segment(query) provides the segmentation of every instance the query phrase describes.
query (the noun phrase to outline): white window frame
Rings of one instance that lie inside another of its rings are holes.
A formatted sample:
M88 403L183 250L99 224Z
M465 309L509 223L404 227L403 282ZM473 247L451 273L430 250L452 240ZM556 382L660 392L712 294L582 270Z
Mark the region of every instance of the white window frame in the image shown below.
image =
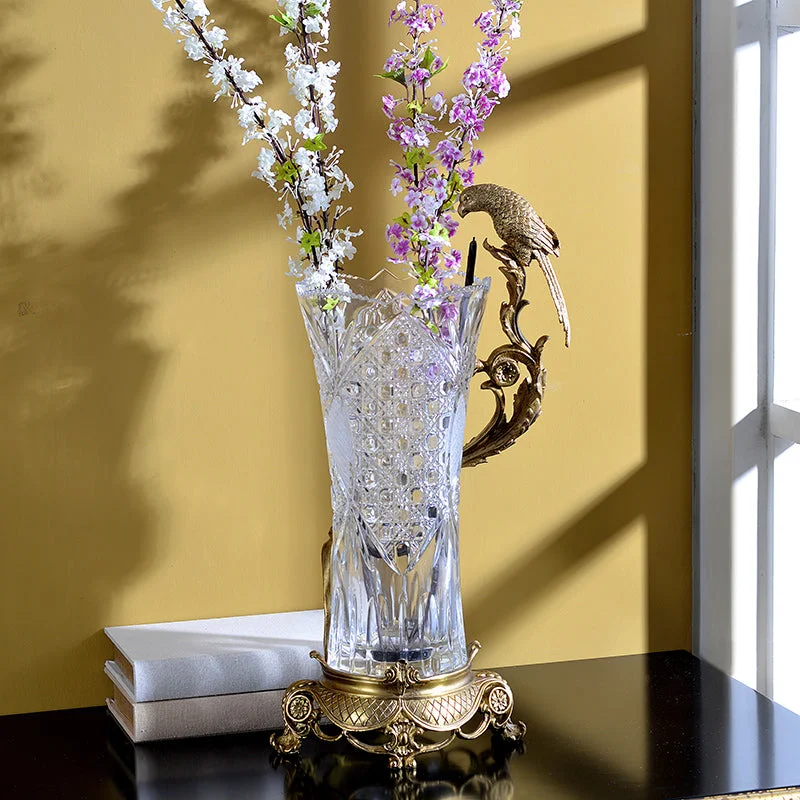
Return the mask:
M775 199L777 48L780 27L800 27L800 0L750 0L736 7L733 0L695 0L695 319L694 386L695 491L694 516L694 615L693 644L696 653L735 677L734 652L738 635L734 611L737 590L734 566L734 485L744 466L758 468L757 553L756 689L771 697L773 688L773 488L776 442L779 449L800 441L800 413L775 403L773 394L774 374ZM738 46L755 41L760 43L761 85L758 280L758 406L747 420L734 420L734 189L735 53Z

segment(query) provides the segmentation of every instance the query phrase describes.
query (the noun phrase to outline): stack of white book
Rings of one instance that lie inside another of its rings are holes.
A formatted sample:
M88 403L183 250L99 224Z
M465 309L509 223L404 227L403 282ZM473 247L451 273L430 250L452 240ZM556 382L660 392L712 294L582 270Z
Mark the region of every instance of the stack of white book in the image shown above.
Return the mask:
M105 663L105 671L114 686L113 696L107 699L108 709L132 742L139 742L278 729L282 722L281 704L284 691L295 680L320 678L320 664L308 657L311 650L322 650L324 619L322 610L105 628L105 632L115 647L114 659Z

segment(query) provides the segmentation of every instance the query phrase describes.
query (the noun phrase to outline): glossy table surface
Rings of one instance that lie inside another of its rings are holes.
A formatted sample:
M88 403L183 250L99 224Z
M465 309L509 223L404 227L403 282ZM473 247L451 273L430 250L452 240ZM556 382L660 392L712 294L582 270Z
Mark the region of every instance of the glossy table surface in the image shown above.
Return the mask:
M800 718L684 652L665 653L500 669L515 691L518 718L526 722L528 730L523 750L509 751L489 736L422 759L415 782L394 783L382 760L353 751L345 745L306 744L298 760L277 763L264 734L213 738L133 746L100 708L0 717L0 798L170 798L225 798L269 800L283 798L351 798L355 800L412 800L434 798L545 798L549 800L647 798L686 798L800 785Z

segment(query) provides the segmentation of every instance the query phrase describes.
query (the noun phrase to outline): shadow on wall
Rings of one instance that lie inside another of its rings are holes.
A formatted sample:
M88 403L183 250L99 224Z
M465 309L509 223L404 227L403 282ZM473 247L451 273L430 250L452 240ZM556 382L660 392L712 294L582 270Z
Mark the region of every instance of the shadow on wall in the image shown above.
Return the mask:
M500 125L505 115L517 113L522 105L526 114L564 94L630 69L645 67L647 76L646 279L646 462L628 478L550 535L546 544L497 577L489 590L464 610L471 637L488 639L500 627L514 625L521 615L638 517L645 519L647 534L648 648L652 651L691 646L691 569L680 567L691 564L691 490L689 465L691 461L691 387L686 374L686 351L675 346L675 320L686 316L685 330L690 330L691 226L685 203L692 186L689 167L691 132L690 85L676 87L675 73L691 82L691 37L686 34L692 19L692 3L649 0L645 30L515 80L512 94L497 110L493 123ZM676 446L683 446L687 468L678 475L671 474ZM676 509L684 509L679 516L686 520L687 529L675 530ZM625 414L625 398L620 398L620 416ZM691 338L686 336L686 350L691 351ZM588 205L603 198L587 198ZM582 268L592 268L588 257Z
M87 679L90 670L99 674L105 649L102 633L113 592L146 566L153 546L153 517L146 495L128 474L133 438L162 356L132 334L146 309L130 295L129 287L152 276L154 262L148 251L149 234L187 218L210 231L217 203L232 204L236 198L197 198L195 182L221 153L220 132L227 120L224 109L210 103L209 88L197 76L197 64L185 63L175 99L163 112L158 146L141 157L142 182L116 197L118 221L113 229L78 245L66 245L35 229L18 210L32 199L57 191L58 175L48 175L37 159L40 138L51 133L36 131L35 111L10 100L11 89L43 60L43 55L20 51L9 35L9 22L23 19L35 0L0 0L0 363L0 501L3 551L0 584L2 640L12 643L17 655L4 664L0 684L0 707L5 712L30 710L30 698L37 697L44 708L99 703L98 684ZM269 77L263 54L275 50L264 35L264 19L243 0L227 0L227 14L246 51L260 57L260 74ZM50 640L46 658L38 641ZM25 652L32 639L38 643L27 658Z

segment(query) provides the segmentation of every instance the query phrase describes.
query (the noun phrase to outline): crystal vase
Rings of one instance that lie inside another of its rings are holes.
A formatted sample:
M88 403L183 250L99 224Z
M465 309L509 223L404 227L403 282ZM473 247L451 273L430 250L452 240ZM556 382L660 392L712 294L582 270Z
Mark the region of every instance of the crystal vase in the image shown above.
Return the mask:
M331 669L380 679L400 660L406 661L424 677L453 672L468 664L461 600L459 558L459 494L466 414L470 383L476 367L476 349L490 280L453 290L454 304L450 318L433 325L412 306L405 282L384 279L380 281L351 281L352 294L334 306L318 292L298 283L298 294L318 378L327 444L332 490L333 522L326 605L326 660Z

